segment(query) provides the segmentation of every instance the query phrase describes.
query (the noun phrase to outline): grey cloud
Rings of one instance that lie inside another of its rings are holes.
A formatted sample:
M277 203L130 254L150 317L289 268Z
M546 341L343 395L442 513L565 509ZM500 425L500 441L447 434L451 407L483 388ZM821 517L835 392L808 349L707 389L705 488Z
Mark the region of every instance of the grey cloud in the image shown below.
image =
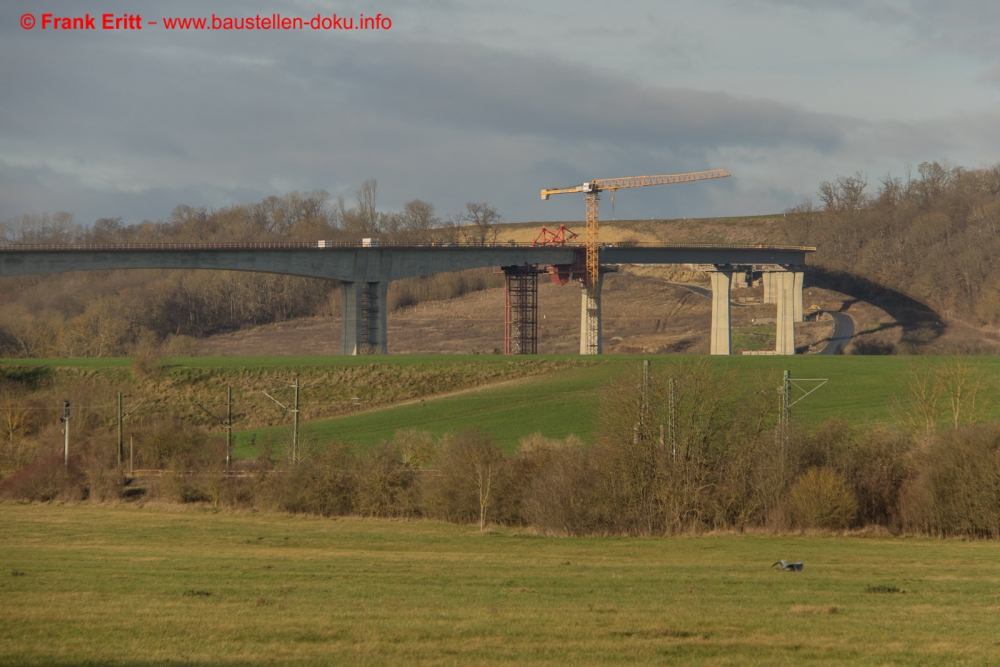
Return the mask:
M997 42L996 30L1000 22L1000 4L992 0L955 0L944 2L940 0L841 0L837 2L819 3L812 0L755 0L756 4L795 7L807 11L826 13L848 12L865 21L870 21L889 27L903 27L911 32L914 46L918 48L922 46L950 52L969 54L988 61L1000 59L1000 47Z
M380 49L375 59L347 54L321 70L326 76L350 83L357 94L377 107L419 117L435 123L572 140L621 142L664 147L736 145L761 147L788 144L805 144L823 152L834 149L854 121L816 113L764 99L742 99L720 92L644 87L616 76L546 58L495 52L469 45L395 44Z

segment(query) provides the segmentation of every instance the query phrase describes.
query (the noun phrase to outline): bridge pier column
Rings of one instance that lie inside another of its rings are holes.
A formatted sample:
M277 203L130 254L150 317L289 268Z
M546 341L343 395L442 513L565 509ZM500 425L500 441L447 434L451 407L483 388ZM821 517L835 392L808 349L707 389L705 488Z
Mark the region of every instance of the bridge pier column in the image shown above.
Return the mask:
M341 354L348 356L368 354L387 354L387 297L388 281L374 282L341 282L342 306L342 321Z
M796 323L804 321L803 298L804 272L800 269L798 270L793 270L793 319Z
M586 355L602 354L602 348L601 292L604 274L600 271L594 295L590 294L586 285L582 285L580 344L580 355Z
M710 355L727 355L731 354L730 290L734 272L730 267L716 267L715 271L709 271L712 288L712 311L711 332Z
M795 272L790 271L772 272L773 287L777 301L776 332L776 340L775 355L795 355L794 324Z
M769 271L764 271L762 274L763 296L763 303L778 303L777 294L775 274Z

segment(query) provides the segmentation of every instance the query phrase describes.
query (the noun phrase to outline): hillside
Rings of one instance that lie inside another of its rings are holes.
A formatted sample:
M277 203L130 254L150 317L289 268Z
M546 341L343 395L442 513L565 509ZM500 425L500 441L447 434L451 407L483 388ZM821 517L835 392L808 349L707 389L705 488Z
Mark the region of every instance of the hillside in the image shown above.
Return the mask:
M772 244L815 244L807 283L813 290L806 305L832 310L850 309L858 336L851 351L867 353L995 353L1000 350L1000 267L993 260L1000 252L1000 166L973 170L925 162L916 178L898 179L887 176L873 189L862 174L820 184L821 209L805 204L784 214L740 218L603 221L601 242ZM202 271L118 271L0 279L0 351L12 357L78 356L101 357L135 354L335 354L340 304L336 283L283 276ZM497 225L487 230L438 219L426 202L400 216L377 217L367 228L358 221L357 210L331 209L325 192L275 196L261 203L211 211L180 206L167 221L126 226L119 220L101 220L91 228L57 225L45 218L2 223L9 242L255 241L327 238L352 240L374 233L388 241L462 240L469 235L524 242L534 240L542 225L536 222ZM395 281L389 291L391 351L398 353L490 352L501 347L501 276L488 269ZM703 352L707 349L708 303L667 282L701 282L704 276L674 268L626 268L606 279L605 345L609 352ZM541 351L568 352L575 349L579 294L574 286L557 287L544 281L540 292ZM774 306L734 309L736 349L760 349L768 344L765 321L774 316ZM796 345L807 348L822 341L824 328L806 324ZM582 222L570 220L566 225L582 233ZM755 298L752 291L734 298Z

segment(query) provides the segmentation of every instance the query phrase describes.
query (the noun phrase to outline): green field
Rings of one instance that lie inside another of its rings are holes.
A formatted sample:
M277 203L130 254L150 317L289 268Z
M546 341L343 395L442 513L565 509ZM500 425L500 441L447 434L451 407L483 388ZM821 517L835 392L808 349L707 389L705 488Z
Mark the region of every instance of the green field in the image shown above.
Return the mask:
M390 438L398 430L412 428L438 435L477 426L491 433L496 441L508 450L516 448L521 438L537 432L551 438L563 438L572 433L589 442L593 434L602 389L613 378L630 368L639 369L644 359L651 359L654 373L663 372L672 364L690 357L665 356L619 355L604 357L597 366L561 371L524 381L369 412L310 423L303 428L304 438L319 442L336 440L369 446ZM793 419L809 428L829 418L843 418L852 423L891 422L893 406L904 397L910 370L931 363L949 364L951 358L879 356L838 356L752 357L708 357L715 369L732 374L732 388L737 396L761 389L776 392L783 370L790 370L792 378L829 379L828 383L793 408ZM979 397L985 418L1000 419L1000 404L994 379L1000 374L1000 357L968 357L992 388ZM241 456L251 456L254 449L248 445L284 433L286 429L263 429L242 433L237 437Z
M542 374L506 381L504 373L513 358L491 355L434 356L434 355L374 357L222 357L165 360L164 372L180 392L185 382L205 383L207 377L221 387L222 375L237 373L244 384L257 375L272 378L276 372L289 376L347 369L364 374L380 368L400 371L384 374L392 383L434 368L444 368L438 375L427 374L436 384L425 396L413 398L414 390L372 385L359 413L304 423L303 440L319 444L337 440L367 447L392 437L398 430L415 429L439 435L477 427L489 432L500 445L512 451L523 437L536 433L556 439L575 434L588 443L592 438L602 390L611 380L629 369L638 369L644 359L652 359L654 372L666 372L670 365L694 359L686 355L609 355L584 361L578 356L537 356L530 362L550 364L553 369ZM793 378L825 378L830 382L793 408L793 419L809 428L829 418L840 417L853 423L891 422L893 406L904 396L910 370L932 363L951 364L952 358L885 356L837 356L751 357L707 357L711 364L730 378L722 391L733 391L736 398L758 391L775 392L783 370L789 370ZM274 419L286 425L237 432L237 457L254 457L257 444L273 439L281 443L289 437L290 421L256 392L257 409L274 411ZM130 359L36 360L7 359L0 362L7 367L18 366L91 369L93 373L122 374ZM991 386L978 399L984 418L1000 419L996 377L1000 377L1000 357L964 357ZM346 401L345 387L316 387L302 390L304 413L331 400ZM466 387L460 391L448 390L451 368L462 373ZM493 375L501 380L498 384L467 388ZM187 409L192 418L200 418L196 408ZM207 400L223 391L215 386ZM378 408L364 409L369 402ZM219 368L218 378L211 373Z
M1000 582L997 543L913 538L711 536L658 539L534 537L512 528L484 534L470 527L419 521L332 520L274 515L235 515L208 510L5 503L0 512L0 663L14 665L282 664L543 664L936 665L991 665L1000 661L996 620ZM806 563L801 574L777 572L769 566L783 558Z

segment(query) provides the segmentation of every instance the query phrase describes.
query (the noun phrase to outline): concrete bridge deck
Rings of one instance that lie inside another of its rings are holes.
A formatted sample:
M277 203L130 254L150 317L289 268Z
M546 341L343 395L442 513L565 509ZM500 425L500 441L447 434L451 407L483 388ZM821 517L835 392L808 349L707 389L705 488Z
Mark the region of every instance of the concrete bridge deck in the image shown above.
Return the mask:
M274 273L340 281L343 299L342 353L387 352L386 297L389 282L399 279L474 268L522 265L581 265L583 245L541 246L514 243L486 245L448 244L382 244L368 248L359 243L292 242L286 243L65 245L15 244L0 246L0 277L92 270L152 269L225 270ZM788 289L787 308L778 297L778 353L794 353L794 301L798 300L801 319L801 278L807 254L815 251L815 247L708 245L651 246L634 244L605 244L599 250L601 264L689 264L705 266L713 275L713 299L712 354L729 354L729 286L733 273L744 267L757 267L765 271L767 291L782 295Z

